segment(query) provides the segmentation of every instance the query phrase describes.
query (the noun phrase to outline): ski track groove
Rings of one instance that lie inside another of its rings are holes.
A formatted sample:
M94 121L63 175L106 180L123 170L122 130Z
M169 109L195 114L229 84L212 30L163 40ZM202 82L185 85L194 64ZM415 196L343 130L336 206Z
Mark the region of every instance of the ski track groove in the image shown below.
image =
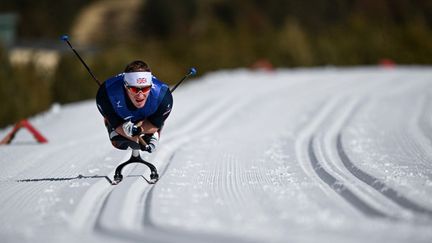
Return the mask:
M32 150L29 154L25 159L21 159L21 161L25 161L26 162L23 163L18 161L16 162L20 164L23 165L14 170L15 174L8 177L18 179L17 176L19 174L35 174L35 172L42 171L44 171L40 168L46 165L42 162L46 159L56 154L60 150L64 149L70 146L71 145L66 144L62 144L60 145L56 145L51 147L46 151L37 153L37 155L36 156L32 155ZM27 164L26 160L27 161L32 161L32 163L28 162ZM50 167L48 167L48 169L53 169ZM30 172L32 173L27 173Z
M405 129L399 129L394 132L390 133L387 141L390 142L399 148L398 151L399 160L404 160L413 164L410 168L411 173L424 175L430 178L430 173L423 173L426 171L430 171L431 167L429 162L428 153L424 150L428 150L430 151L428 146L422 144L421 139L418 135L413 137L413 128L417 114L416 116L415 111L410 123L409 121L407 125L403 125L407 128ZM418 85L412 85L408 86L406 81L405 85L405 89L399 89L391 93L394 95L404 95L410 97L418 97L417 93L419 89ZM417 112L420 112L419 107L416 107ZM423 84L419 83L427 87L427 83ZM423 82L427 82L424 79ZM412 112L411 110L408 112Z
M228 162L228 166L227 168L230 176L226 177L228 181L227 185L229 185L228 189L231 193L231 199L235 200L229 204L236 205L242 205L247 208L247 203L245 199L245 195L241 189L239 187L241 183L240 177L239 175L241 171L238 167L239 167L239 165L240 161L236 159L231 155L227 155L228 159L223 159ZM239 212L237 211L242 209L240 208L235 207L233 212Z
M212 195L220 195L224 198L231 198L236 199L237 202L246 201L244 200L245 196L244 189L240 191L239 186L243 184L241 177L239 177L238 169L239 163L230 163L227 168L223 167L219 168L217 173L213 173L210 175L208 180L212 182ZM270 174L264 175L261 173L247 173L246 176L248 178L246 182L250 182L251 179L256 182L258 182L251 186L250 183L247 183L249 187L256 186L257 183L261 183L265 182L270 185L276 183ZM328 85L331 86L340 85L339 82L335 82ZM226 182L220 179L221 175L225 175ZM295 94L299 96L306 92L303 91ZM279 177L279 184L283 183ZM314 78L308 81L316 81ZM215 198L215 200L222 200L219 198ZM235 208L231 208L231 210L238 210ZM229 173L222 173L226 170ZM230 206L234 203L229 203Z
M295 153L300 166L307 176L319 186L322 191L329 199L334 201L335 204L340 202L339 196L334 196L339 194L330 188L328 184L323 181L316 172L316 170L313 166L313 162L311 160L310 147L313 136L314 133L326 116L332 112L337 104L340 98L332 98L324 103L313 117L309 119L309 122L302 128L295 141ZM345 206L347 209L352 211L352 207L346 207L350 205L341 204L341 206Z
M195 134L197 136L201 134L202 135L211 131L217 128L223 121L223 120L228 118L232 114L239 109L244 106L250 104L251 100L247 100L239 103L235 103L235 105L226 110L222 116L217 118L211 122L211 124L206 127L206 129ZM222 176L218 175L223 171L228 171L227 167L222 169L223 170L218 170L218 174L216 174L214 181L217 185L219 181L223 181L222 185L226 186L219 189L222 189L217 191L223 193L228 198L235 198L239 196L234 196L233 190L240 191L237 187L239 187L232 180L232 176L228 176L227 181L221 180ZM151 187L147 197L144 201L145 201L145 207L146 209L144 213L144 218L143 222L151 222L150 217L151 207L150 205L154 187ZM295 82L284 86L289 86L297 84L299 82ZM154 224L148 224L147 226L155 227ZM166 166L166 168L172 163L169 161ZM273 88L264 92L269 92L275 89ZM220 164L226 164L225 162ZM157 229L160 230L160 227Z
M416 109L412 121L408 125L407 129L401 131L402 138L406 142L406 146L404 146L409 153L415 161L419 163L418 166L422 168L417 170L417 173L420 174L425 171L431 171L432 167L428 161L432 161L432 158L429 156L428 149L430 153L429 147L425 143L422 136L418 131L415 126L417 119L419 116L420 109ZM430 179L431 179L431 175L427 175Z
M153 221L151 217L152 200L156 189L159 185L147 185L143 179L139 178L132 184L133 172L143 170L148 175L148 168L141 166L133 165L123 171L126 180L118 186L108 186L105 179L99 180L89 188L76 208L70 226L78 232L90 230L126 241L139 242L146 240L153 242L174 242L180 240L191 242L247 242L247 239L203 233L185 232L170 228L163 228ZM335 97L324 102L321 109L301 131L299 137L304 140L295 139L295 155L307 176L319 182L322 190L329 195L335 192L345 199L335 198L335 202L347 201L365 215L394 219L386 213L375 209L368 204L362 205L363 198L359 197L337 178L334 171L325 171L317 149L320 145L317 133L322 126L335 111L342 99ZM272 178L271 173L258 173L253 169L245 168L240 160L229 154L225 154L221 157L222 162L216 165L217 172L205 173L205 181L211 183L212 195L222 195L232 212L239 209L235 206L247 203L248 188L253 194L257 185L251 182L274 184L285 184L283 178ZM402 154L407 155L421 163L414 167L418 173L430 168L428 152L432 146L432 129L430 113L430 96L419 98L420 108L415 110L414 116L406 130L390 136L394 143L402 146ZM193 138L201 136L219 127L228 116L216 118L217 122L209 121L212 116L225 109L226 105L220 105L218 98L215 106L211 105L209 109L217 107L198 123L191 124L187 122L188 115L183 115L176 123L180 128L164 137L163 146L167 147L168 152L155 154L158 169L162 178L172 163L179 148ZM337 134L334 147L343 165L353 176L396 204L417 214L423 214L432 219L432 210L423 207L388 186L377 178L356 167L355 162L351 161L343 144L343 129L351 122L348 118ZM22 166L24 174L35 174L53 174L66 175L75 173L89 161L75 157L49 167L42 162L56 154L57 150L68 149L79 150L80 145L76 143L65 143L37 154L37 163L22 163L30 166ZM46 190L54 189L54 193L70 184L69 182L60 182L53 187L49 181L43 181L31 187L26 187L24 183L11 184L3 193L10 196L3 206L25 209L34 204L34 198L43 199ZM191 116L200 118L200 109L205 110L219 94L215 91L192 110L187 110ZM120 215L119 228L110 228L115 224L106 224L103 218L115 218L116 215ZM117 204L123 207L115 214L107 215L109 204ZM339 82L329 83L326 87L338 86L342 91L345 84ZM386 94L407 92L405 85ZM234 113L243 106L252 104L244 101L229 112ZM100 136L93 136L86 144L100 141ZM135 228L136 219L142 219L142 227ZM309 158L309 165L302 161L302 154ZM418 129L414 137L408 129ZM64 166L64 163L74 163L76 167ZM14 167L15 175L22 173ZM182 137L191 132L194 134L190 137ZM125 210L128 206L132 206L136 209ZM207 127L200 131L194 131L200 127ZM97 161L104 156L91 158ZM32 156L28 155L29 160L35 160ZM128 217L135 214L135 220ZM286 90L285 86L277 89ZM418 126L413 128L412 123ZM231 102L236 98L231 97ZM347 80L349 84L353 80ZM340 193L346 193L345 197ZM423 141L428 139L429 143Z
M29 182L18 182L14 179L14 183L1 193L8 199L3 206L5 208L20 208L24 210L31 209L37 212L43 218L45 207L38 207L40 201L47 201L51 204L55 204L56 199L59 195L57 194L61 189L69 186L71 182L59 182L54 185L49 181L39 181L32 187L25 184ZM64 166L64 163L55 163L53 167L53 163L42 163L54 155L55 150L61 148L59 149L71 148L71 144L64 144L57 146L52 146L55 148L51 149L46 152L36 156L36 161L39 166L29 166L32 167L21 170L21 173L30 174L24 172L28 171L43 178L48 177L43 175L58 175L55 177L60 177L64 175L70 175L75 173L85 163L79 164L79 157L69 159L74 161L75 167L68 166ZM79 147L79 144L73 144L72 147ZM37 198L36 205L36 209L34 198ZM59 161L64 161L60 156ZM13 204L8 205L8 202L13 202ZM66 163L70 162L65 159L64 162ZM14 222L12 218L10 222ZM18 179L24 179L23 177Z
M5 208L17 208L21 209L25 211L26 210L32 206L34 206L34 202L30 196L34 196L36 198L42 192L44 187L46 183L41 183L40 185L32 187L28 187L22 184L20 185L16 185L12 188L10 189L21 188L10 192L15 192L8 196L6 201L2 203L2 207ZM2 219L9 222L14 222L13 218L9 219L4 216L2 216Z
M386 198L382 197L372 189L367 186L362 185L362 183L359 184L357 178L350 176L350 174L339 161L340 161L336 148L336 136L340 131L343 126L345 120L358 109L362 99L356 98L354 99L347 99L334 115L323 124L321 131L314 139L316 147L314 147L315 156L321 167L336 180L338 185L351 191L357 197L356 201L363 201L357 204L360 205L368 205L368 207L387 215L392 215L391 211L397 212L401 209L399 208L394 209L394 205L388 205ZM335 121L334 117L338 117ZM364 209L364 206L359 206ZM348 195L347 195L347 197L353 197ZM352 199L351 202L355 202Z
M185 134L189 133L191 130L195 130L201 123L205 123L205 120L210 118L219 110L225 110L225 113L217 118L206 124L206 128L199 132L195 132L195 136L200 134L204 134L214 129L227 118L239 108L245 104L241 102L236 104L228 109L224 109L232 102L230 101L236 97L232 97L231 99L226 99L225 101L218 104L219 109L215 109L215 111L208 113L208 116L200 116L209 118L202 119L202 122L196 122L185 129L170 136L171 139L165 139L178 145L173 149L172 150L172 154L171 159L174 154L176 149L190 139L181 138L176 140L175 137L180 137ZM151 222L150 216L151 208L151 200L153 193L154 186L151 186L148 193L146 193L147 197L144 199L139 199L145 201L144 207L147 209L144 212L143 218L143 222ZM152 223L144 226L147 226L139 230L144 231L155 233L162 233L167 230L157 227ZM138 182L133 184L128 191L135 191L135 194L143 195L141 188L148 188L142 186L142 182ZM203 239L207 237L203 236L193 235L187 233L177 232L176 235L178 237L184 237L187 239L198 237ZM127 232L132 232L137 233L137 231L123 230L116 230L118 236L123 235ZM96 231L104 234L109 231L113 231L113 229L106 230L102 227L98 227ZM164 169L162 169L163 173L165 173L165 169L167 169L171 161L166 162L168 163L164 163ZM149 236L138 234L138 238L143 239ZM139 202L132 202L128 205L139 205ZM230 239L233 237L221 237L224 238ZM100 211L101 215L106 210ZM175 234L175 231L171 231L172 234ZM159 176L163 176L162 172ZM137 199L140 197L133 197ZM159 167L158 170L161 170Z
M432 211L428 209L422 207L405 197L398 192L381 181L377 178L365 172L359 168L351 161L343 148L342 141L342 135L338 133L337 142L337 149L339 154L345 167L355 176L362 181L374 189L402 207L415 212L416 213L425 214L432 219Z
M231 156L233 161L232 165L233 167L234 179L232 182L235 193L237 196L237 200L240 204L241 205L247 206L248 202L246 194L247 194L244 185L244 173L241 173L245 170L241 167L241 160L238 159L233 156Z
M225 176L221 176L223 185L225 186L224 190L225 190L227 196L226 199L227 205L229 205L231 209L230 210L234 213L238 211L238 208L235 207L240 203L239 196L239 195L235 194L239 191L236 188L235 178L235 174L234 173L236 172L233 167L233 161L232 161L228 158L224 158L223 162L221 163L222 167L222 170L220 171L221 175L227 175Z
M285 86L289 86L297 84L301 82L302 81L297 81L299 82L288 83L288 85L283 85ZM207 126L207 130L211 130L215 128L210 127L212 126ZM274 90L274 88L270 89L265 92L268 92ZM176 137L178 135L172 135L172 137ZM217 124L217 122L213 122L213 124ZM166 140L169 140L167 137ZM218 117L216 120L219 119ZM278 89L280 89L279 87ZM194 128L193 126L192 128ZM174 134L176 134L175 132Z
M430 165L429 161L432 161L432 156L431 158L432 151L432 147L431 140L429 140L428 135L424 131L421 126L421 121L423 114L426 114L426 99L427 99L426 95L421 95L418 99L418 104L415 106L418 107L415 111L414 115L409 124L410 129L406 129L407 131L409 130L413 131L411 133L415 135L413 141L413 145L417 146L417 153L422 155L421 160L425 166L426 171L432 171L432 165ZM432 178L430 174L426 174L431 180ZM406 137L410 135L406 133Z
M337 179L324 169L320 162L317 158L314 148L314 144L315 140L313 136L312 136L309 141L308 151L310 162L315 172L322 181L326 183L329 187L362 213L368 216L373 217L388 218L390 219L391 217L374 208L370 206L352 192L349 188L344 185L344 183Z
M430 145L432 148L432 124L431 126L432 120L432 116L431 118L432 111L431 106L432 108L432 96L429 94L425 96L423 106L422 112L419 114L421 115L419 119L419 126L424 136L428 139L429 143L429 147Z
M175 234L177 238L181 238L186 237L187 240L196 239L198 243L203 241L208 242L222 242L219 240L223 239L224 242L250 242L249 240L243 239L238 239L234 236L227 236L213 235L210 233L204 233L192 235L171 229L169 232L171 234ZM168 230L157 226L152 222L151 217L151 203L154 191L154 187L151 187L147 196L144 200L145 201L144 206L145 208L142 222L143 222L144 229L140 229L147 231L151 229L151 232L166 233ZM225 180L229 180L228 178L224 179L224 176L220 176L222 172L227 171L226 163L220 163L216 166L221 166L224 168L221 170L217 170L214 177L213 184L216 184L216 189L220 184L224 185L218 191L218 193L222 191L227 198L234 198L232 194L229 193L228 184ZM197 136L205 134L211 130L218 128L216 124L220 124L233 113L241 107L248 103L235 104L234 108L230 107L223 117L215 120L219 120L217 121L213 120L211 125L205 129L194 134ZM167 163L166 169L168 168L174 155L174 153L170 160ZM212 239L208 240L208 236L212 236ZM221 181L224 183L219 183Z
M330 163L329 164L325 163L325 156L325 152L322 152L324 157L319 159L318 156L320 150L317 150L319 144L321 144L314 134L310 139L308 148L309 160L315 172L322 181L323 181L332 189L348 202L354 207L365 215L370 217L389 218L393 218L370 205L370 202L365 201L365 195L357 196L361 192L345 177L343 172L336 171L336 168L331 168L335 162L331 159L329 159ZM351 105L348 109L352 109L356 106ZM327 133L327 129L323 129ZM355 188L349 188L353 186Z
M394 218L372 207L355 194L341 181L336 178L324 168L322 163L318 158L314 146L316 139L315 137L317 132L330 116L336 108L341 99L341 98L335 99L328 101L305 129L302 130L296 142L296 153L299 161L303 161L301 157L302 151L307 151L307 157L315 175L330 188L344 199L355 208L364 214L373 217L377 217L391 219L393 220ZM302 168L311 178L315 178L312 174L307 165L303 163L300 163ZM367 91L366 87L370 89L370 85L366 83L362 85ZM380 83L375 83L374 86L381 85ZM326 187L320 187L326 192Z
M347 187L351 188L350 190L356 194L361 196L360 198L366 203L378 210L385 213L387 215L391 215L390 217L399 220L401 211L405 213L405 209L397 206L397 204L382 195L382 193L371 188L370 184L366 183L365 184L356 182L359 178L354 175L351 180L351 172L346 165L347 160L341 153L340 146L338 138L350 117L354 117L354 115L359 109L359 102L349 109L345 109L344 113L337 116L341 118L339 122L330 122L332 129L326 129L324 142L327 146L322 150L324 154L328 154L327 158L323 159L324 162L326 160L335 165L335 169L330 169L333 175L344 182ZM336 163L336 161L341 161L341 163Z
M338 96L322 101L315 113L313 117L309 119L309 123L305 125L300 130L295 141L295 145L296 157L299 162L302 169L308 177L318 182L318 184L325 193L329 195L328 191L326 188L316 176L314 172L313 168L310 168L309 163L304 162L309 156L307 152L308 142L307 143L308 137L314 136L312 135L318 130L320 125L324 121L325 117L329 115L337 104L339 97ZM360 77L356 76L354 80L344 80L347 82L340 84L340 82L329 83L327 89L334 87L338 87L341 91L345 86L349 87L353 85L352 82L357 84L361 79L361 74ZM326 90L325 88L321 88L321 90ZM303 152L306 151L306 153Z
M348 115L340 131L337 135L336 141L337 147L337 151L342 162L346 169L357 178L390 200L404 209L415 213L422 214L426 214L430 219L432 211L428 209L421 206L405 197L400 193L387 185L379 179L367 173L356 166L349 158L347 154L343 148L342 139L342 130L347 127L351 120L354 116L354 110ZM411 141L408 145L402 147L408 148L416 154L420 152L424 154L424 151L420 150L418 145L415 141ZM414 117L414 121L417 121L423 109L420 105L420 109L417 109L416 114ZM398 139L394 139L397 141L408 141L413 140L411 136L407 136L405 132L406 138ZM412 128L412 124L410 124L408 128Z
M400 141L405 144L402 147L411 158L415 158L415 160L421 168L417 170L417 173L421 173L423 171L431 170L432 168L429 162L432 159L428 155L431 150L431 147L426 140L422 135L417 125L421 115L424 109L424 102L421 100L425 98L421 94L417 94L418 90L424 90L417 87L416 92L411 95L411 97L415 97L420 96L417 100L415 108L411 117L408 121L406 129L401 129L400 134ZM425 87L423 89L427 89L428 83L418 84ZM424 79L420 81L425 82Z
M353 163L349 158L343 147L342 140L342 130L347 127L351 120L354 116L354 110L348 115L340 131L337 135L336 141L337 147L337 151L342 162L345 167L350 173L387 198L401 207L412 212L419 214L425 214L427 217L432 218L432 210L423 207L404 196L399 192L386 184L379 179L373 176L362 170ZM408 150L414 151L414 154L420 153L424 153L424 151L417 150L419 145L413 141L407 145L402 147L409 148ZM413 119L417 121L424 107L420 106L420 108L415 111L416 114ZM406 139L394 139L397 141L407 141L413 139L406 135Z
M74 220L72 220L72 228L77 229L84 229L90 230L92 229L91 225L95 225L97 219L87 220L91 223L85 223L87 218L91 219L94 211L102 213L100 210L102 205L101 202L105 201L105 197L107 197L109 192L115 188L111 185L107 184L105 180L100 180L91 187L82 198L74 214ZM181 136L183 132L178 132L164 138L169 142L173 138L177 136ZM207 109L206 112L210 111L211 114L213 114L214 107L217 109L222 106L226 104L223 102L217 106L212 106L213 109ZM136 167L131 166L126 168L122 171L126 179L128 169L130 171ZM185 133L191 129L191 123L187 126L181 129ZM114 168L111 172L109 177L112 178L114 174L115 170ZM211 116L209 115L205 116L201 116L201 119L199 119L198 124L200 124L203 117ZM125 155L123 160L126 160L130 155ZM194 122L195 125L198 122ZM194 126L192 123L192 128ZM123 184L126 180L122 182ZM90 209L93 208L93 210Z

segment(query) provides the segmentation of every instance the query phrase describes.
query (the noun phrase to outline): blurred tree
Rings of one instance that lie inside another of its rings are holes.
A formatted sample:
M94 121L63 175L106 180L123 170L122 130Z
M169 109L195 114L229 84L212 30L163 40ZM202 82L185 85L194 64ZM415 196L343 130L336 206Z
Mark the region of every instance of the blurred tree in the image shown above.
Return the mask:
M197 14L197 2L193 0L172 1L168 0L147 0L142 11L141 17L139 20L139 26L143 34L143 37L148 38L149 36L159 38L166 38L171 37L174 35L180 36L184 34L188 33L192 21Z
M122 71L126 63L138 59L148 62L157 76L164 81L173 82L190 66L197 66L200 74L213 70L249 66L259 59L269 60L277 67L328 65L373 65L383 58L389 58L400 64L432 64L432 0L309 0L305 1L289 0L187 0L131 0L127 1L105 0L2 0L0 12L15 12L19 14L19 38L55 38L71 29L72 24L76 29L83 30L80 25L92 29L82 35L94 35L95 39L87 38L88 42L98 48L78 48L99 79L103 80ZM28 115L47 106L53 100L64 103L84 99L93 98L97 87L83 67L68 50L68 55L63 57L53 79L40 76L32 65L21 68L13 67L9 64L6 52L0 53L2 65L0 72L0 95L7 107L0 109L2 122ZM98 17L96 23L88 24L89 19L83 17L85 11L89 17ZM138 9L139 16L135 21L130 9ZM34 89L31 98L24 90ZM99 50L94 53L87 50Z
M0 6L0 12L13 12L19 15L18 35L22 38L58 38L59 33L63 33L67 30L69 30L74 20L75 16L80 9L88 4L98 0L72 0L74 1L66 0L40 0L36 1L32 0L2 0Z
M37 71L35 67L31 64L17 67L11 66L8 61L6 53L0 47L0 60L2 64L2 68L0 70L0 104L2 104L0 111L0 127L16 122L19 120L35 114L48 108L52 101L52 98L49 87L50 85L49 80L43 78Z
M87 71L76 58L72 53L71 54L64 56L61 60L54 76L54 82L50 89L54 100L61 103L68 103L77 101L85 99L89 99L94 98L97 89L97 85ZM89 62L90 66L92 64ZM89 59L85 57L85 55L84 58Z
M277 46L280 52L280 55L282 59L282 63L288 64L292 66L298 65L305 66L309 66L314 63L314 59L311 47L310 39L304 31L303 27L294 19L287 19L284 28L280 31L277 39L278 41Z

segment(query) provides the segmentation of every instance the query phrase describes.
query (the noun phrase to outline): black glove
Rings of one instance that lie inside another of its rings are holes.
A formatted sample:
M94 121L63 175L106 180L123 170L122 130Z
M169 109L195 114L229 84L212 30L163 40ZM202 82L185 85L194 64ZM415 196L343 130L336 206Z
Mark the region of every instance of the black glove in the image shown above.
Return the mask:
M136 136L142 133L142 129L141 127L136 125L130 121L126 122L122 125L124 133L128 136L131 137Z
M132 136L136 136L142 133L142 128L140 126L134 125L132 128Z

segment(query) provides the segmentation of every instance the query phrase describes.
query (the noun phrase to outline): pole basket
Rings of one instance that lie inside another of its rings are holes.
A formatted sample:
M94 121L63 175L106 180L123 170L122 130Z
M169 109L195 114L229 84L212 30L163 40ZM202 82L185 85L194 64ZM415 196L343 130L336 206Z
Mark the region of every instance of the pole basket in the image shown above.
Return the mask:
M32 126L28 120L24 119L17 123L15 125L12 131L5 136L0 142L0 145L10 144L11 142L14 138L17 132L22 128L26 128L34 137L37 141L39 143L47 143L48 141L37 129Z

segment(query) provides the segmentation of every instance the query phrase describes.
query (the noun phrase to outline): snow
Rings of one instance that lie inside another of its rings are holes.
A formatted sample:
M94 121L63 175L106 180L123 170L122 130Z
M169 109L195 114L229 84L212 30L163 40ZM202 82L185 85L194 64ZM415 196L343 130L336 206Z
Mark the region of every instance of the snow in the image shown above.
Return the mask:
M129 165L123 170L124 180L117 186L111 186L103 176L113 177L116 166L129 158L131 152L116 150L111 145L101 117L93 100L67 105L56 104L48 111L29 120L50 142L46 144L37 144L29 133L22 129L11 144L0 147L0 218L0 236L4 242L283 242L432 242L432 208L432 67L401 66L391 70L374 67L342 68L282 69L271 72L250 71L245 69L215 72L183 85L174 92L174 109L164 128L158 150L152 154L142 153L143 158L153 162L161 174L161 179L154 185L148 184L141 176L149 178L149 169L142 165ZM0 137L4 137L11 127L0 130Z

